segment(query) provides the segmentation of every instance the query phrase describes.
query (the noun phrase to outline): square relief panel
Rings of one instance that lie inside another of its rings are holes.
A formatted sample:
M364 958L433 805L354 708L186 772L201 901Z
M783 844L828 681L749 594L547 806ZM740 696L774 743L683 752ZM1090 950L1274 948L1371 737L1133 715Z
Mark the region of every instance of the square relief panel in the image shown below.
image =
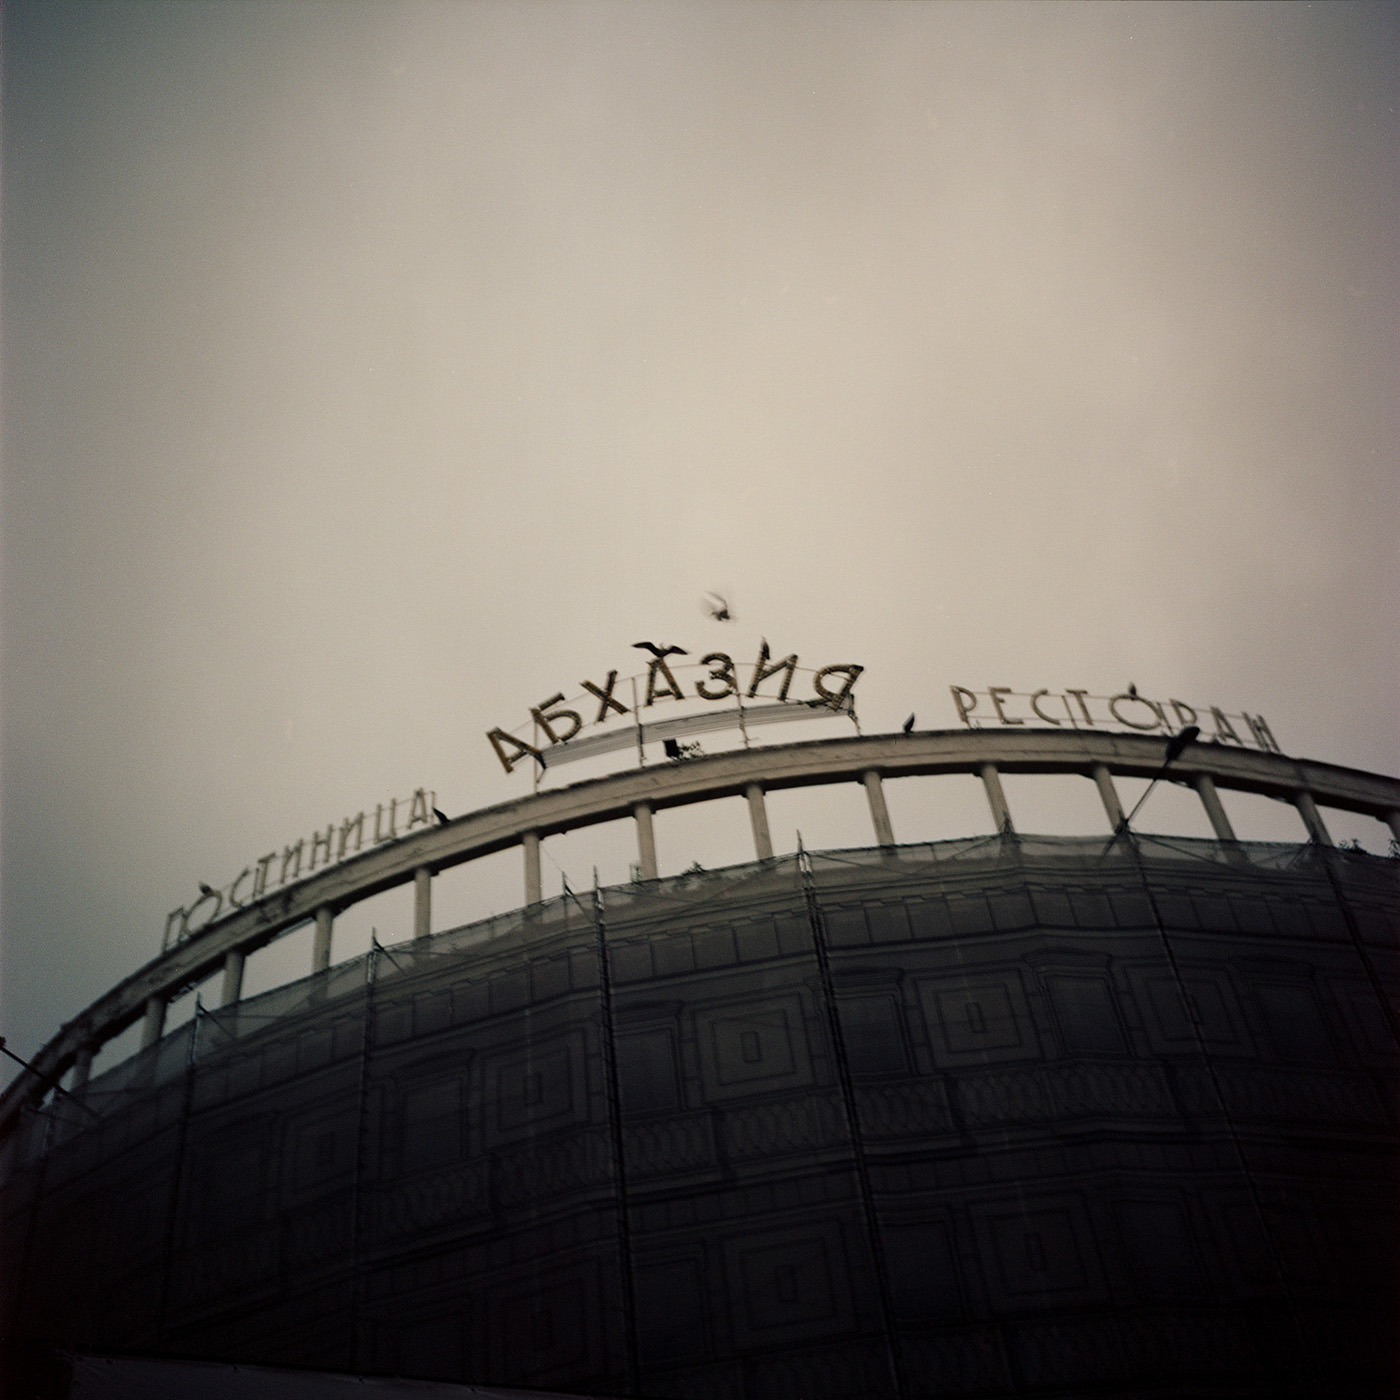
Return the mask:
M775 1343L809 1337L817 1340L832 1332L851 1327L850 1281L838 1226L790 1230L726 1242L726 1251L734 1320L740 1344Z
M497 1139L517 1136L524 1129L552 1130L587 1118L587 1107L583 1073L584 1057L580 1036L555 1037L526 1051L506 1056L493 1056L484 1063L485 1090L488 1096L487 1121Z
M761 1002L708 1008L696 1013L697 1033L706 1096L719 1098L799 1086L810 1082L811 1074L800 998L794 995Z
M1183 985L1193 1004L1204 1042L1209 1049L1243 1054L1247 1047L1235 998L1228 974L1223 969L1212 971L1193 969L1183 976ZM1189 1050L1195 1047L1194 1032L1175 979L1169 972L1144 974L1140 983L1146 994L1146 1022L1155 1050Z
M1089 1286L1088 1260L1092 1258L1095 1248L1082 1207L1067 1202L990 1215L984 1223L991 1256L988 1280L1003 1304L1017 1306L1052 1295L1082 1295Z
M500 1300L494 1310L495 1350L508 1374L543 1378L560 1369L578 1367L588 1361L591 1336L596 1336L596 1322L592 1315L596 1310L597 1280L592 1269L585 1265L577 1276L558 1276L541 1280L538 1287Z
M1019 973L1011 970L1000 976L994 973L943 982L925 982L920 985L920 997L936 1058L954 1064L970 1064L1038 1057L1040 1053Z
M616 1041L617 1066L622 1110L627 1115L672 1111L680 1106L674 1035L669 1028L639 1030L618 1034Z

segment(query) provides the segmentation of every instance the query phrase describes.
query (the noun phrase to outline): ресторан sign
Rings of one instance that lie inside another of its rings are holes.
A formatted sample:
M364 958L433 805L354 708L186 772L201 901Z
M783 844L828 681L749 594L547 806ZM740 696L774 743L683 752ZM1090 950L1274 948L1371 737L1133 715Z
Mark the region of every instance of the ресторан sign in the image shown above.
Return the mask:
M1195 706L1176 699L1162 701L1141 696L1134 687L1113 696L1095 696L1084 690L1017 692L1007 686L993 686L981 692L955 685L949 687L960 721L972 729L988 724L1088 728L1120 726L1139 732L1172 732L1189 725L1200 725L1206 740L1243 745L1250 742L1263 752L1281 752L1263 716L1241 713L1228 713L1215 706Z

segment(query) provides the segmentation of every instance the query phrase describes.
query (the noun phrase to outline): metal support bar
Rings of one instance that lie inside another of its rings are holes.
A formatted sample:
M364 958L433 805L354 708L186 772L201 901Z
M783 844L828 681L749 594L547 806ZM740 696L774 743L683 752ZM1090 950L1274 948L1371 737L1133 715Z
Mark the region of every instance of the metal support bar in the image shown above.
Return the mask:
M896 844L884 795L881 774L876 770L868 770L862 774L862 780L869 803L877 844L883 847L891 847Z
M70 1092L75 1092L82 1088L89 1079L94 1055L93 1046L83 1046L78 1050L74 1063L70 1084Z
M1014 827L996 766L990 763L984 763L977 769L983 781L997 831L1004 834L1014 834Z
M1332 841L1311 793L1303 790L1295 795L1294 802L1307 830L1310 840L1318 845L1331 846Z
M1235 833L1218 795L1212 776L1207 773L1198 773L1193 780L1193 784L1201 800L1217 839L1224 843L1237 843L1237 838Z
M534 830L523 833L521 842L524 868L525 904L530 906L542 902L542 890L540 844L540 837Z
M333 909L328 905L322 905L315 910L315 928L312 957L312 973L323 972L330 966L333 922Z
M246 960L246 954L238 949L230 949L225 955L220 1002L220 1008L236 1005L240 998Z
M753 834L756 857L759 861L773 858L773 849L767 815L764 791L760 783L751 783L746 786L745 791Z
M141 1049L145 1049L155 1044L161 1039L166 1011L166 1003L164 997L159 994L154 994L146 999L141 1038Z
M414 870L414 939L427 939L431 932L431 885L432 873L429 867L421 866Z
M636 823L641 875L642 880L654 880L658 878L658 869L654 833L652 806L644 801L634 804L633 812Z
M1092 775L1108 818L1111 830L1117 833L1127 819L1109 770L1105 764L1100 763L1093 765Z

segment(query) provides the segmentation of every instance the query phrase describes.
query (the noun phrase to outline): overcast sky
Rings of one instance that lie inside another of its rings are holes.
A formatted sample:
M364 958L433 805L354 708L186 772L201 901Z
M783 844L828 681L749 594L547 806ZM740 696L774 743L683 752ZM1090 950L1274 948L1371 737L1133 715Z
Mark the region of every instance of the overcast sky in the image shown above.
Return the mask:
M1388 773L1400 771L1397 513L1397 81L1397 11L1384 6L809 3L10 3L4 14L3 279L3 1031L22 1054L157 952L165 913L281 842L423 784L453 814L523 794L483 738L556 691L638 668L638 637L752 657L760 635L811 665L858 661L862 727L953 726L949 685L1140 690L1264 713L1286 752ZM519 901L517 858L441 903L464 917ZM869 841L858 792L812 816L808 844ZM587 884L593 847L548 844L547 880ZM744 859L748 827L736 805L712 858ZM693 850L662 814L662 871L688 865ZM731 597L736 622L702 616L705 589ZM926 836L908 795L895 813L901 839ZM774 838L791 850L799 808L781 807ZM337 942L337 958L366 945L367 926ZM404 937L394 904L374 927Z

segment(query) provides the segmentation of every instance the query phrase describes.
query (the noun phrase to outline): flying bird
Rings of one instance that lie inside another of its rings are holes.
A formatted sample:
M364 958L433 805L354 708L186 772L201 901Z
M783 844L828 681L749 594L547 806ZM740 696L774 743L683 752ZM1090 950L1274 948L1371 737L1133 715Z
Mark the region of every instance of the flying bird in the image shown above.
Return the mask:
M674 654L684 655L689 654L684 648L669 645L662 647L647 641L643 641L632 644L635 648L647 650L658 659L664 659L667 655Z
M912 713L903 724L902 729L905 734L910 734L913 730L916 716Z
M434 815L439 822L446 825L450 819L441 810L434 807L433 810Z
M713 619L720 622L726 622L734 620L732 613L727 602L722 596L715 593L707 592L704 607L707 614Z

